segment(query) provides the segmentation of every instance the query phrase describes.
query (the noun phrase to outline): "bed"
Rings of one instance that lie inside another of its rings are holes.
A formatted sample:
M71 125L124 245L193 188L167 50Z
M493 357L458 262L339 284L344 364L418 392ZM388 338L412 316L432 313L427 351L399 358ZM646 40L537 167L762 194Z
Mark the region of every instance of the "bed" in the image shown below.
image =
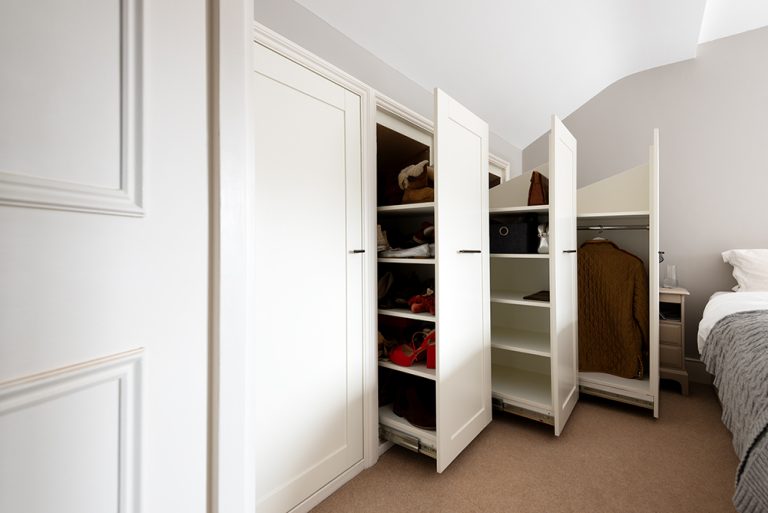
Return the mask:
M736 292L718 292L712 296L706 306L700 323L697 341L702 360L711 374L723 409L722 420L733 436L733 445L740 462L736 477L736 489L733 500L736 509L741 513L768 513L768 250L735 250L740 251L759 251L758 268L758 278L764 275L765 281L744 278L742 264L728 252L723 253L724 260L734 266L734 275L737 279Z

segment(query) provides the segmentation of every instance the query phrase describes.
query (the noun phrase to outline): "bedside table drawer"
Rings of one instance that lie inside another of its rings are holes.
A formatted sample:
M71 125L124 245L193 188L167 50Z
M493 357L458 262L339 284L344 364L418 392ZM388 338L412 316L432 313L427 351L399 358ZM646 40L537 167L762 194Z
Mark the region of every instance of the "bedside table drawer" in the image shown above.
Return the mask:
M682 325L679 323L673 323L659 322L659 343L680 346L682 345Z
M683 369L682 347L678 346L672 346L664 344L660 344L659 351L660 367Z

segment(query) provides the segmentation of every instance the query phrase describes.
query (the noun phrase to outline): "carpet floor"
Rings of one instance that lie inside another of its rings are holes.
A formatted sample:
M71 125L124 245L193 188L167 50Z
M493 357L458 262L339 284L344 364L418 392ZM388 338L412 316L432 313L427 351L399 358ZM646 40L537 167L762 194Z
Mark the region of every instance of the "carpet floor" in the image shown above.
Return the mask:
M720 421L721 409L712 387L692 384L690 396L684 397L675 391L661 389L660 418L655 420L647 410L582 395L561 437L555 437L551 427L494 410L494 420L442 474L436 474L434 460L395 446L380 457L377 464L363 472L316 507L312 513L411 512L598 513L734 513L731 501L737 462L729 433Z

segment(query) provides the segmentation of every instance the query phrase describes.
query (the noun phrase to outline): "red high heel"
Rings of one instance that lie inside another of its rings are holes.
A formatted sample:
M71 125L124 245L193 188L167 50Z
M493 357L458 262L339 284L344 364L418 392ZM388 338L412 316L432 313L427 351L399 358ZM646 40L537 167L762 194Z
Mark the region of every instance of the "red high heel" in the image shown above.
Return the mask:
M389 354L389 358L392 363L403 366L411 366L419 359L422 354L426 353L427 361L427 368L435 368L435 354L436 332L434 329L425 334L423 331L414 333L410 345L406 344L402 344L393 349ZM422 336L424 337L417 348L417 339Z

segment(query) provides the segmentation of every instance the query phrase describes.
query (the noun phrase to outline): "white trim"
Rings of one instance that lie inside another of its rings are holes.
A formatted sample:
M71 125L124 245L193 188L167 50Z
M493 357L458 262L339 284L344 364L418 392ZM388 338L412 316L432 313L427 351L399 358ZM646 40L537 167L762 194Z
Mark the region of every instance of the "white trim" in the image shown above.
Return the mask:
M407 122L419 129L433 135L434 133L434 122L427 118L408 109L394 100L375 90L375 101L377 109L386 112L391 115Z
M252 38L253 2L249 0L212 0L210 33L211 87L210 109L211 129L211 293L210 410L212 417L209 438L209 512L245 513L255 511L255 447L248 433L252 432L252 420L246 415L246 406L251 396L246 367L248 359L248 341L253 328L248 323L248 311L253 303L248 294L248 284L252 277L248 264L249 258L246 234L250 231L248 205L252 189L247 170L252 169L251 140L253 117L251 113Z
M500 175L496 173L489 167L489 172L497 176L500 176L502 183L510 179L510 163L503 159L492 154L489 154L489 164L498 168L502 169L502 174Z
M365 467L363 462L359 462L330 482L305 500L289 511L289 513L306 513L308 512L360 473Z
M117 58L121 64L120 83L121 104L120 109L120 187L116 189L29 176L7 171L0 171L0 205L130 216L140 216L144 215L142 181L142 152L141 148L142 132L142 44L141 36L143 32L142 0L121 0L119 31L121 35L120 54Z
M119 402L118 441L118 513L137 513L141 511L141 468L142 374L143 347L133 350L5 382L0 384L0 417L11 414L21 409L60 398L92 386L116 381L119 386Z

